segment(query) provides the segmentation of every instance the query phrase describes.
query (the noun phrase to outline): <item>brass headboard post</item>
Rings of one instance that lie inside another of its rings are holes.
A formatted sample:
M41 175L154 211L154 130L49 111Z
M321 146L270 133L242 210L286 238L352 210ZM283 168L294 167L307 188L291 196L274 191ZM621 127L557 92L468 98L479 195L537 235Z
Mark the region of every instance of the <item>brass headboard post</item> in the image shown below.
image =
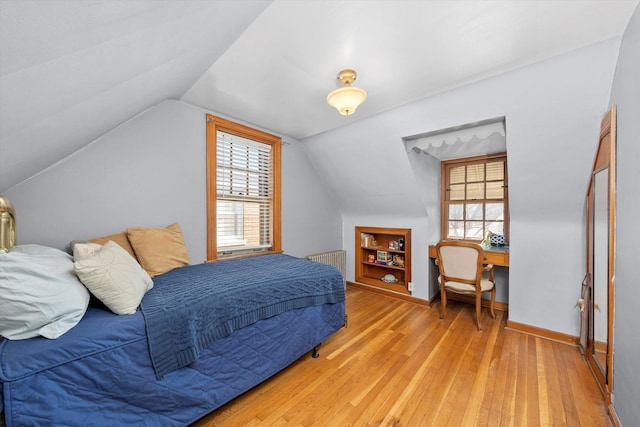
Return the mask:
M11 248L17 244L16 229L16 217L15 210L10 201L0 194L0 252L8 252Z

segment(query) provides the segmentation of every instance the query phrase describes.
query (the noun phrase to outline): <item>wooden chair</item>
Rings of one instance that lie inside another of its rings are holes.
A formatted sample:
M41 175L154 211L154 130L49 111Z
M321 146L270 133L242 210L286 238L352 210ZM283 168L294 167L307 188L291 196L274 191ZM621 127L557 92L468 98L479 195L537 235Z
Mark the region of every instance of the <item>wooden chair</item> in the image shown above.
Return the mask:
M467 295L471 295L475 297L476 318L478 330L482 330L480 322L481 308L481 294L491 291L491 298L490 309L491 317L495 319L494 305L496 292L495 287L493 265L483 266L484 252L480 245L469 242L449 240L439 242L436 246L438 264L440 272L439 280L441 293L441 308L440 319L444 318L446 311L448 292ZM483 277L483 272L488 272L488 279Z

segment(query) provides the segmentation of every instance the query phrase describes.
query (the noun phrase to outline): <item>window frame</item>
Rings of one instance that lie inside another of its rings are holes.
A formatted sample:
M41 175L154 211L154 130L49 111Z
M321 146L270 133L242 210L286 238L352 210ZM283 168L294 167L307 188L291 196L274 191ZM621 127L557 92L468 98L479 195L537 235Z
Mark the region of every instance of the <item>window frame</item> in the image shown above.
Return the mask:
M207 113L206 118L206 156L207 178L207 261L215 261L242 258L278 253L282 253L281 231L281 138L277 136L228 120ZM270 201L271 215L271 226L270 233L271 247L250 254L245 252L222 257L218 255L217 244L217 137L218 131L270 145L272 150L272 186L273 190Z
M507 152L462 158L446 160L441 161L441 229L440 231L441 239L458 240L479 243L483 241L486 235L486 231L481 239L459 238L448 238L449 206L450 202L447 193L450 187L448 170L453 167L465 166L477 164L485 164L500 160L504 161L504 199L480 199L483 205L495 201L502 200L504 204L504 234L507 242L509 242L510 232L509 204L508 189L508 173ZM483 228L485 230L486 219L482 216ZM464 198L463 203L468 203L470 199ZM461 200L455 200L453 204L459 203ZM486 183L486 170L484 183ZM467 222L465 217L464 222Z

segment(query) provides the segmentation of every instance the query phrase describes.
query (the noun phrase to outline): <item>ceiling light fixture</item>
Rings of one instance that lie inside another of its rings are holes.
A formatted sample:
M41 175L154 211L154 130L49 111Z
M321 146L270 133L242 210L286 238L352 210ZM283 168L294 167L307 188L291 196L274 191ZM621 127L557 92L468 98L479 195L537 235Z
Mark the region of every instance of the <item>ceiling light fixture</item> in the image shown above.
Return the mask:
M350 115L354 113L359 105L366 101L367 95L365 91L359 88L350 86L357 79L357 73L351 69L344 69L338 73L337 79L343 83L344 87L335 90L327 96L327 101L329 105L334 107L343 115Z

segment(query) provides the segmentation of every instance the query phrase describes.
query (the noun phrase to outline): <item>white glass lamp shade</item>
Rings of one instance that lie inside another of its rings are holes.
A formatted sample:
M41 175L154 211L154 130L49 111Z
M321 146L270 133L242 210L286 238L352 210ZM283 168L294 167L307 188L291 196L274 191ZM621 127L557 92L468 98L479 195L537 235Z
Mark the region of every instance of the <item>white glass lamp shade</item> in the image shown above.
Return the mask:
M365 91L359 88L349 86L336 89L327 96L327 101L329 105L334 107L343 115L350 115L354 113L359 105L366 101L367 95Z

